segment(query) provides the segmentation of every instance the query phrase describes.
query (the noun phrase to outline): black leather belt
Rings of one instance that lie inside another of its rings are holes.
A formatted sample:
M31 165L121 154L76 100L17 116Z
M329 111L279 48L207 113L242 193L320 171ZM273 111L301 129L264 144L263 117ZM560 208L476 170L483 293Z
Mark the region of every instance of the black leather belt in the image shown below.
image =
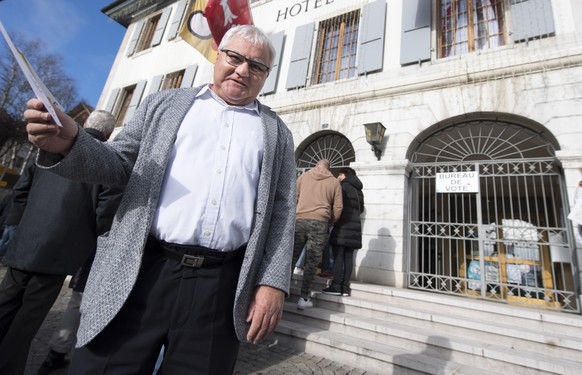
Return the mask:
M187 267L198 268L217 265L224 263L243 253L246 246L246 244L233 251L223 251L215 250L200 246L174 244L159 240L150 235L147 240L152 244L152 247L156 252L176 261Z

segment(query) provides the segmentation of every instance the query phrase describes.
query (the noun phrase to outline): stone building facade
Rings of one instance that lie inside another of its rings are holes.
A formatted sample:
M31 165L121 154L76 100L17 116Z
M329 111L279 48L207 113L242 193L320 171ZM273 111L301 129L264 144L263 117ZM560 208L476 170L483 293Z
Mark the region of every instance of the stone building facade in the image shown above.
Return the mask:
M350 165L364 182L365 203L363 248L356 252L354 279L363 282L458 295L579 313L582 248L576 246L573 224L567 219L578 181L582 179L582 31L575 21L575 14L582 14L582 2L575 0L250 0L254 22L270 35L279 53L260 98L283 118L294 135L298 174L311 167L321 158L328 158L334 168ZM101 11L128 28L97 107L114 112L120 129L146 95L167 88L196 86L211 81L213 65L181 38L179 31L188 18L191 1L116 0ZM371 146L366 137L366 126L380 126L385 129L381 143Z

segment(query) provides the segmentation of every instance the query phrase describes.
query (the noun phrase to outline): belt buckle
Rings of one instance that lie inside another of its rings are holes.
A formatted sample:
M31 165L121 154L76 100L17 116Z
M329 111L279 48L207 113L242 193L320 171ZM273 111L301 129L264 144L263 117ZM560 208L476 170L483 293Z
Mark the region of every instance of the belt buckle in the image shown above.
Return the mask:
M181 263L184 266L195 268L199 268L203 265L204 257L202 256L194 256L186 254L184 254Z

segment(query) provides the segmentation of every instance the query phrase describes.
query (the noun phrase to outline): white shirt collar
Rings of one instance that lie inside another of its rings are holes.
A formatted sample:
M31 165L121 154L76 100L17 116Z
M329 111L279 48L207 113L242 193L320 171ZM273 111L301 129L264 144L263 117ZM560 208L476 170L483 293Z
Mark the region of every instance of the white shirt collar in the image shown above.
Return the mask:
M210 84L203 87L198 93L195 97L212 97L216 101L222 105L227 108L231 108L247 110L256 112L256 114L260 116L260 107L257 100L243 106L230 105L221 98L210 88Z

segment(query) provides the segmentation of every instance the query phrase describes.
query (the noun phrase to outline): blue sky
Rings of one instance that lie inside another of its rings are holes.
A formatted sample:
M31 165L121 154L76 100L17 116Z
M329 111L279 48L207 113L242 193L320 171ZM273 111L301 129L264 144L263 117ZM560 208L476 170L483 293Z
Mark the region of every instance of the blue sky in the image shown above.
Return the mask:
M46 51L60 55L63 60L65 73L76 80L80 98L92 106L96 105L126 30L124 27L110 19L100 11L103 7L114 2L114 0L0 0L0 19L9 33L20 33L28 39L39 39L45 43ZM6 44L0 35L0 41L5 48Z

